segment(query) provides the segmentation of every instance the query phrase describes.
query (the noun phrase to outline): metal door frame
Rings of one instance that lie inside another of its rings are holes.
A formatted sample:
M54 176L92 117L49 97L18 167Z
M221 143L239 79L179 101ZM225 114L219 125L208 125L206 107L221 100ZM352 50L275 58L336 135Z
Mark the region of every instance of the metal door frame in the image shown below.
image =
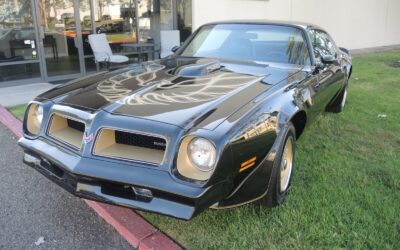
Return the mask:
M39 0L31 0L33 15L33 23L35 30L37 43L37 47L39 59L40 69L42 80L46 82L53 81L61 81L81 77L86 74L86 70L85 66L83 46L81 27L79 4L79 0L72 0L73 4L75 24L76 39L75 43L78 53L79 73L75 73L71 74L55 76L48 76L44 46L43 42L44 34L43 28L41 27L40 20ZM89 0L91 5L93 1Z

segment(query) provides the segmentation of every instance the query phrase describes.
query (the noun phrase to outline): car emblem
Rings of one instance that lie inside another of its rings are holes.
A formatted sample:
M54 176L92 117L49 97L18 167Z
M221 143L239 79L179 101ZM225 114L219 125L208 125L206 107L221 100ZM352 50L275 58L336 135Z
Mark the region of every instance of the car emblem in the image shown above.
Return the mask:
M93 133L89 134L87 133L89 132L85 132L84 135L84 136L83 140L85 144L86 144L90 143L93 139L94 137Z
M153 142L153 143L155 146L166 147L166 143L158 142Z

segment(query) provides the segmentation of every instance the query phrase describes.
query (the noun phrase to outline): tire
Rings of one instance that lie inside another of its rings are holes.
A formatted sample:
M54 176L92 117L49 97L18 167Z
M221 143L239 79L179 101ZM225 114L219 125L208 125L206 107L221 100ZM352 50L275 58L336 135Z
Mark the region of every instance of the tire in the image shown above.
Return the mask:
M272 208L283 204L290 189L292 173L293 173L295 153L296 143L296 138L295 129L292 123L290 122L285 133L285 136L274 163L273 170L267 193L264 197L260 199L258 203L267 207Z

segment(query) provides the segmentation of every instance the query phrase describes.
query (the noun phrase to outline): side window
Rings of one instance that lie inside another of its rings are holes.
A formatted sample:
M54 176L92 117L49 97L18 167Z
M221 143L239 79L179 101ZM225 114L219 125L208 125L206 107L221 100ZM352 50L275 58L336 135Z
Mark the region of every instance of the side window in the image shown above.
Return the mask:
M336 49L334 44L328 34L322 31L318 30L309 30L309 34L313 45L315 57L319 57L323 55L329 55L336 56Z

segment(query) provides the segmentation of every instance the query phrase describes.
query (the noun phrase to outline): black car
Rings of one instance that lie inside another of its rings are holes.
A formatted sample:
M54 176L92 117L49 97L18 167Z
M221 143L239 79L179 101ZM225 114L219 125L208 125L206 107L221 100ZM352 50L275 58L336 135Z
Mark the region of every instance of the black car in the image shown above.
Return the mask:
M25 151L24 162L76 196L188 220L208 208L229 208L256 201L271 208L283 203L290 187L295 155L296 141L317 115L323 112L342 112L345 106L349 79L352 71L351 56L347 50L338 48L327 32L314 25L299 23L244 21L233 21L207 24L199 28L173 55L161 60L132 65L109 72L102 72L76 80L38 96L27 108L24 123L24 137L18 143Z

